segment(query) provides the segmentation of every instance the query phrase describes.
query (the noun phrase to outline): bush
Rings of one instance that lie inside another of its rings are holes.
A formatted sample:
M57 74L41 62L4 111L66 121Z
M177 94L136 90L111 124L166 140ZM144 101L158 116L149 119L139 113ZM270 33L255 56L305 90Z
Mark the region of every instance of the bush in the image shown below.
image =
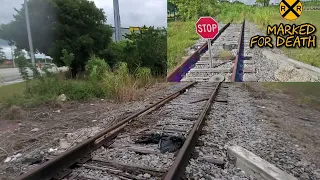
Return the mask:
M86 67L88 72L90 82L91 81L96 81L101 80L106 72L110 71L110 66L106 63L104 59L99 58L93 55L92 55L89 60Z
M65 49L63 49L62 52L62 57L60 57L60 59L65 65L66 66L70 68L71 65L74 59L74 54L72 53L67 53L69 52Z
M149 84L152 76L151 70L149 68L143 67L138 67L135 73L135 78L136 78L138 82L138 86L141 87L145 86Z
M118 101L122 102L123 101L129 101L134 99L135 97L135 90L137 89L135 79L129 74L129 70L127 64L123 62L119 62L121 63L118 63L113 73L111 72L106 73L103 82L105 88L109 98L110 97L111 97Z
M134 74L136 69L139 67L145 67L150 69L153 76L166 76L167 68L167 32L165 28L144 27L145 30L131 34L126 35L127 40L122 41L119 43L111 43L108 48L108 50L101 51L101 56L106 59L107 63L112 67L114 67L120 62L125 62L128 66L129 73Z

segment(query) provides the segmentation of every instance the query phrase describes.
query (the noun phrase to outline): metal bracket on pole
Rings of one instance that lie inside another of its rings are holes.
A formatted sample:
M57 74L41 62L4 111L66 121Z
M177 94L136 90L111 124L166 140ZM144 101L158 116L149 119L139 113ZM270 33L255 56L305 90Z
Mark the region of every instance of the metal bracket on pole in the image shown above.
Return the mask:
M207 39L208 43L208 47L209 57L210 63L210 67L213 68L213 61L211 51L212 53L211 44L211 39Z

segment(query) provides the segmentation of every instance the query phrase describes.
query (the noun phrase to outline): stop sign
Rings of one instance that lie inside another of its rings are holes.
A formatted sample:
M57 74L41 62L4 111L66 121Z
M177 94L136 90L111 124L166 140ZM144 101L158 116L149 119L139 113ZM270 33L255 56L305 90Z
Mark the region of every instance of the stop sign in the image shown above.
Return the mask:
M219 31L218 27L218 23L211 17L200 17L196 24L196 31L202 38L209 39L213 39L217 35Z

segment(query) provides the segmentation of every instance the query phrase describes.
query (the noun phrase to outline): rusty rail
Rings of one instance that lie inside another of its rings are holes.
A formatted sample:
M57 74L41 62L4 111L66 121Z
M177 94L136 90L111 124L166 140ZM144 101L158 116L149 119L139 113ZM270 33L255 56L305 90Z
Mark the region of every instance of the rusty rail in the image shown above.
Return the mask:
M220 81L215 88L201 113L197 119L197 120L189 134L185 142L179 151L179 152L173 164L170 168L165 177L164 180L175 180L180 179L183 174L184 174L186 166L187 166L191 155L193 151L197 141L198 137L199 137L207 115L210 112L211 106L216 96L221 85Z
M177 96L182 93L187 89L195 85L195 82L190 83L184 87L160 100L156 103L151 105L140 111L124 119L112 126L102 131L96 135L92 137L77 145L71 149L65 152L53 159L44 163L38 167L18 177L19 180L48 180L57 177L62 178L70 173L68 170L70 166L74 165L79 162L88 155L92 152L105 144L109 141L116 137L125 126L126 124L130 122L135 118L153 109L153 110L175 98Z
M242 24L240 37L238 43L238 50L237 55L235 60L232 74L231 78L231 82L242 82L243 80L243 69L244 63L243 65L244 55L244 39L245 19Z

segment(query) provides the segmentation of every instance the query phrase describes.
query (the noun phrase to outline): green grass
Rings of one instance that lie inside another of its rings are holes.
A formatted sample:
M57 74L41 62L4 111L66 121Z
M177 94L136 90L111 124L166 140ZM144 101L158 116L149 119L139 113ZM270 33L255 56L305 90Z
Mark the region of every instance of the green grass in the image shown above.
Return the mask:
M200 38L200 37L195 31L195 22L191 21L184 22L180 21L175 21L177 22L169 22L168 25L168 52L167 50L168 56L168 70L169 72L183 60L181 59L185 54L185 48L192 46L195 42L196 40Z
M252 13L247 15L249 20L254 23L266 34L266 28L267 24L273 25L281 23L288 24L295 24L310 23L316 26L317 30L316 32L318 47L316 48L287 48L283 47L281 48L288 57L320 68L320 61L318 57L320 56L319 42L320 33L319 28L320 30L320 11L303 11L302 15L297 19L293 21L288 21L282 18L278 12L278 8L274 8L270 7L271 8L255 8L255 12L253 15Z
M287 94L289 94L296 98L301 103L307 104L311 105L315 107L320 107L320 83L304 82L296 82L278 83L274 83L269 82L265 83L261 84L268 89L268 90L276 92L277 90L281 90L283 92Z
M24 82L22 82L20 83L14 84L2 86L0 86L0 103L4 101L5 99L6 98L12 96L19 95L23 94L23 93L26 88L26 86Z
M312 65L318 67L320 67L320 58L319 60L320 54L320 11L303 11L301 16L296 20L291 22L289 21L283 21L286 23L292 23L299 24L306 23L310 23L316 26L317 30L316 34L318 47L316 48L294 48L296 49L288 48L282 48L282 49L286 54L289 57L296 60Z

